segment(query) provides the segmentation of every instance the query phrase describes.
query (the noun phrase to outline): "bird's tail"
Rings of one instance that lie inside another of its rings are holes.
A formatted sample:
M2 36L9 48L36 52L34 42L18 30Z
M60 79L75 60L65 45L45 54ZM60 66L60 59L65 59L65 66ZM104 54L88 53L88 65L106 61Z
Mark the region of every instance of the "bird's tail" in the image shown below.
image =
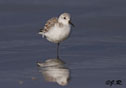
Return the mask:
M43 32L42 32L38 32L38 34L42 35L43 39L45 36Z
M38 34L42 35L43 39L44 37L45 36L43 31L42 30L41 28L39 33L38 31Z

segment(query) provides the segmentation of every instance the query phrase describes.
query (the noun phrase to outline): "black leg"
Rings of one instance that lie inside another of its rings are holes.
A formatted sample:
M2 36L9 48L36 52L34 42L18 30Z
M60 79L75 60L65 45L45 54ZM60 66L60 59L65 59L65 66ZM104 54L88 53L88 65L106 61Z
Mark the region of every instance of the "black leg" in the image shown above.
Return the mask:
M59 44L61 43L57 43L57 60L59 57Z

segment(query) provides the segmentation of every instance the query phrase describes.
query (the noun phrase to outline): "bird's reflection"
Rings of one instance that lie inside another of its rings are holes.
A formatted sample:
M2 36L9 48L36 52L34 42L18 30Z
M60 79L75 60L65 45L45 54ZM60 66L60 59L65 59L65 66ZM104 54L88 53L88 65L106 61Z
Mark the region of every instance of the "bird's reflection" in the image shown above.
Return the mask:
M55 82L62 86L64 86L68 84L70 77L70 71L66 66L65 68L65 64L62 60L58 59L50 59L46 60L46 61L41 63L39 62L36 64L39 66L39 70L42 74L46 81L47 80L49 82Z

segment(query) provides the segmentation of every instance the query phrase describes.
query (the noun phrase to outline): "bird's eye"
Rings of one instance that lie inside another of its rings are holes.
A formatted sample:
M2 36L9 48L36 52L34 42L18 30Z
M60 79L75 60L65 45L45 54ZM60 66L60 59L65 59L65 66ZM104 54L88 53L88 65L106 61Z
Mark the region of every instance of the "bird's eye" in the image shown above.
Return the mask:
M66 17L63 18L66 19Z

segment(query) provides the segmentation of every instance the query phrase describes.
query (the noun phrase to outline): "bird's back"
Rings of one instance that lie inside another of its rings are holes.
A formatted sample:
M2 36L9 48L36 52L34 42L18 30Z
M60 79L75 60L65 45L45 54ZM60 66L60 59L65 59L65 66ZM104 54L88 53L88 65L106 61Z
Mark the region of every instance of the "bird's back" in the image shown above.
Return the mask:
M53 27L57 22L58 24L58 19L56 17L52 17L54 18L49 19L46 23L43 29L40 29L40 32L44 32L45 33L49 31L51 27Z

